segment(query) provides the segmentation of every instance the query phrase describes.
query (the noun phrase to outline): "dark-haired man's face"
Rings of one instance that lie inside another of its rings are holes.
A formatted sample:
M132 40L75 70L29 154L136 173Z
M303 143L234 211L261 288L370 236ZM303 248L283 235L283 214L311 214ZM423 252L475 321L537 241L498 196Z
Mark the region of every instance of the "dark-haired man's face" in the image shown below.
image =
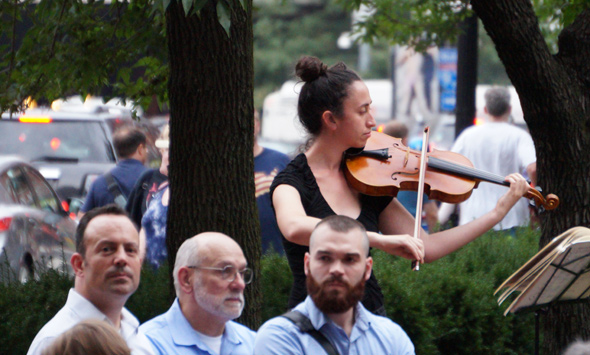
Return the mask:
M76 274L75 289L83 296L95 304L109 303L112 299L121 299L125 300L134 293L138 286L140 278L141 261L139 249L139 238L136 228L126 215L99 215L90 221L84 234L84 241L86 248L84 257L78 253L72 255L72 265Z
M366 256L366 247L363 246L361 230L354 230L347 232L341 232L333 231L330 227L323 225L321 230L316 230L313 242L310 248L310 252L305 256L305 271L307 278L307 285L308 293L318 308L323 312L328 314L345 312L355 306L362 297L364 292L365 281L369 278L372 266L372 259Z

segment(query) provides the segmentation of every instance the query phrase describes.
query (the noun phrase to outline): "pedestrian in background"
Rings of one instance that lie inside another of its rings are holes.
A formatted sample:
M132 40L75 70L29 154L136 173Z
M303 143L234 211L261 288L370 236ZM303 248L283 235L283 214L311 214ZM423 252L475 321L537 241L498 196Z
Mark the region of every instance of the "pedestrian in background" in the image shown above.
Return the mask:
M139 229L141 226L142 217L151 203L154 197L167 185L168 181L169 149L169 125L167 124L163 128L159 138L155 141L155 145L158 149L161 155L161 163L159 168L146 170L138 179L133 188L128 198L125 208L132 220Z
M467 128L457 138L450 150L464 156L470 160L475 168L504 177L512 171L525 172L534 186L536 184L536 154L534 144L529 133L509 122L511 112L510 93L505 87L493 87L485 92L485 106L484 111L489 118L489 122ZM507 190L504 186L487 183L481 183L473 191L469 199L459 204L459 225L464 225L484 215ZM521 199L516 204L492 229L497 230L512 230L516 227L527 225L530 217L529 206L527 199ZM443 205L439 217L442 223L446 222L446 216L450 207Z
M124 126L116 131L113 135L113 144L119 159L117 165L107 173L97 177L91 186L84 203L79 213L79 218L85 213L94 208L103 206L114 203L125 209L128 197L139 176L147 169L144 165L147 159L148 151L146 144L147 140L146 135L138 128L134 127Z
M277 174L284 169L291 159L288 156L278 151L263 147L258 142L258 138L261 128L261 121L258 113L255 109L254 114L255 125L254 126L254 146L253 150L254 156L254 167L255 193L261 230L262 248L263 254L273 250L282 255L283 253L282 238L277 224L275 215L272 209L269 192L272 182Z

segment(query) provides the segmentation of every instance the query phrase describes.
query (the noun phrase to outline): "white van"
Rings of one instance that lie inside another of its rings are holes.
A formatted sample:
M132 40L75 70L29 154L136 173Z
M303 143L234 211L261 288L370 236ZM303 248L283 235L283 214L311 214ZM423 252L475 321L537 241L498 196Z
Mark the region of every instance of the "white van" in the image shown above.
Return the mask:
M280 90L270 93L265 99L263 103L262 116L262 124L260 138L260 144L266 147L278 150L290 155L293 155L301 144L305 142L306 138L306 133L299 120L297 113L297 104L299 93L303 84L302 82L290 81L286 81L282 86ZM392 84L390 80L386 79L378 79L374 80L364 80L369 90L373 102L371 106L373 111L373 115L378 124L385 123L391 120L392 104Z

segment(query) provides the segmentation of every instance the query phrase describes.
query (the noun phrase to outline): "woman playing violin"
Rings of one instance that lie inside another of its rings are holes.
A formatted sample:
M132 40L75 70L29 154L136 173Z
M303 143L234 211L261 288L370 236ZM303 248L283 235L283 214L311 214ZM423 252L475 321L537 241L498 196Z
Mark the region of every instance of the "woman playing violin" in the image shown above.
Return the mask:
M395 198L363 195L350 187L342 171L342 156L347 149L364 147L376 123L370 111L371 99L367 87L357 74L340 62L329 68L315 57L302 57L296 65L296 75L304 82L298 99L298 115L303 125L311 136L306 152L298 155L275 179L271 188L272 199L279 227L284 237L283 243L294 278L294 282L289 301L289 308L293 307L305 299L306 291L303 258L308 248L310 234L320 219L334 214L345 215L356 219L364 225L368 232L371 246L391 254L422 262L434 261L462 247L490 229L503 218L528 189L527 181L518 173L507 176L510 187L497 203L494 209L470 223L430 235L421 230L420 238L412 238L415 220ZM383 296L375 278L373 274L366 284L363 305L373 313L384 314Z

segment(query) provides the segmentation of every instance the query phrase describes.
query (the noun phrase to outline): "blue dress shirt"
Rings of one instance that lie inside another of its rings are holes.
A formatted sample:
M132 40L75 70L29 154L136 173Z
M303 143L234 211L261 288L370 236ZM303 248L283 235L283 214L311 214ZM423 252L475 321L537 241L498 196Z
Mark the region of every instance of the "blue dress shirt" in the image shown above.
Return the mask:
M356 309L355 322L349 338L343 329L334 323L316 307L309 295L305 301L299 304L294 310L299 311L309 318L313 326L329 339L340 355L394 354L415 354L414 346L404 330L390 319L372 314L359 303ZM266 322L259 330L256 337L254 348L254 354L258 355L275 354L279 355L298 354L306 354L313 355L326 353L320 345L309 333L301 333L296 325L284 317L276 317Z
M151 342L156 354L201 355L217 355L214 351L209 348L201 339L198 334L192 327L181 311L178 299L177 297L172 306L167 312L148 321L140 326L140 331L144 333ZM227 321L223 334L220 355L251 355L253 351L254 340L256 333L241 324L231 321Z

